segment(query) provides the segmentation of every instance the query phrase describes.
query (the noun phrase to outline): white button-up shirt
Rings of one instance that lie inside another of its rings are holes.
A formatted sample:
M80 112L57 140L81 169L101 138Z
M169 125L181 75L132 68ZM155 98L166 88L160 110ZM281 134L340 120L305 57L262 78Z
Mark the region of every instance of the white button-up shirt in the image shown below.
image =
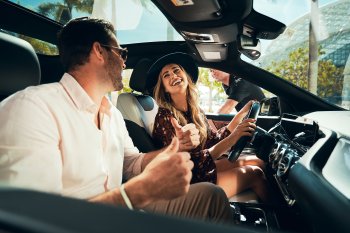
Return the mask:
M123 169L126 179L140 173L143 156L134 145L128 133L121 114L105 97L103 100L101 106L97 106L73 77L65 73L60 82L30 87L13 95L0 103L0 185L6 185L62 194L68 196L85 199L90 198L121 185ZM94 122L94 114L99 110L101 130L97 128Z

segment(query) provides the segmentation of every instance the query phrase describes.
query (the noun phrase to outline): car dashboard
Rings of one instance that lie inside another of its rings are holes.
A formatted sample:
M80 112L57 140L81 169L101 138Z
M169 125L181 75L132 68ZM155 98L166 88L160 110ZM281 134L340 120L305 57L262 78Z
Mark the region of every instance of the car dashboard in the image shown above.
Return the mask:
M296 116L284 114L278 123L268 130L258 129L249 147L262 159L266 162L266 175L281 197L281 204L273 206L245 204L240 204L247 213L247 209L258 208L263 212L263 216L273 215L272 221L266 217L264 224L268 231L276 228L283 231L304 232L328 232L332 230L336 232L349 232L350 226L347 216L350 210L350 128L348 124L350 117L349 111L334 111L330 112L315 112L301 116Z
M350 118L350 111L334 111L330 112L315 112L304 116L313 120L319 124L320 131L325 135L318 139L306 153L300 159L290 172L290 183L291 189L298 203L304 210L305 216L312 220L313 228L318 232L323 232L331 230L338 232L349 232L350 226L348 219L348 214L350 211L350 200L349 196L350 188L350 152L350 145L349 141L350 135L350 128L348 123Z
M281 191L287 189L288 183L286 183L289 176L289 172L293 169L294 165L302 166L307 170L321 177L324 182L326 182L333 187L335 191L349 200L350 198L350 139L350 129L347 123L350 119L350 115L348 111L341 111L339 112L316 112L305 115L288 127L289 135L296 132L301 128L297 126L301 124L304 129L297 133L291 141L286 135L287 139L283 138L283 134L277 134L278 141L269 157L269 163L275 171L275 176L277 181L282 187ZM284 199L291 205L296 201L288 190ZM281 122L284 122L282 117Z
M269 130L268 135L273 137L273 145L271 151L267 156L263 154L265 162L268 162L268 168L274 179L286 203L291 206L295 203L295 199L289 189L288 184L288 176L291 169L304 155L312 147L316 141L325 136L319 129L318 123L310 119L310 118L294 116L295 115L284 114L278 124ZM264 143L264 147L269 146L269 144Z

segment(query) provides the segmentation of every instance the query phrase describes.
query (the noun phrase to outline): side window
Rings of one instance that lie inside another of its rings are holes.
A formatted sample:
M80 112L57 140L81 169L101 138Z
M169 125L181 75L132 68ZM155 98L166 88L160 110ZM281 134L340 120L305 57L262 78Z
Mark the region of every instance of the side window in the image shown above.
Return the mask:
M332 104L334 104L346 109L350 109L350 77L349 73L350 67L350 27L349 23L350 11L350 1L295 1L295 4L291 4L289 10L277 14L280 5L279 1L254 1L254 9L259 12L268 15L272 12L279 17L277 19L286 24L287 27L284 33L274 40L261 40L262 56L251 63L272 73L294 84Z
M1 31L10 35L17 37L26 41L31 44L34 49L36 53L46 55L58 55L58 50L57 46L47 42L34 38L16 33L0 29Z
M199 77L197 83L197 87L199 92L200 106L204 111L206 113L218 113L219 109L223 106L227 99L227 95L223 87L222 83L217 81L212 77L211 73L208 68L199 68ZM261 89L265 97L270 98L274 96L273 94L259 87L256 87ZM233 113L237 112L234 107L230 113ZM241 90L242 92L246 92L246 90Z
M206 113L216 113L221 105L225 102L226 95L223 88L221 83L214 80L212 77L208 68L199 68L199 75L197 83L197 87L199 92L200 106L202 110Z

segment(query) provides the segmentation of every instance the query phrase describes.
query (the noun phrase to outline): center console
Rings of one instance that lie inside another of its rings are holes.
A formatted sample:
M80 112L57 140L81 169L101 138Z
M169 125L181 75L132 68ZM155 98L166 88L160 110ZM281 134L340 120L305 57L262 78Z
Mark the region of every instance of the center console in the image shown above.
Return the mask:
M253 227L262 232L280 231L295 232L311 232L312 230L310 226L299 213L299 209L292 192L289 189L289 183L288 176L290 170L314 143L321 137L318 127L316 123L307 119L285 114L282 118L280 122L267 132L263 129L259 129L246 150L253 152L260 158L266 162L266 167L265 174L271 185L273 193L276 194L278 200L272 204L253 203L231 202L231 207L234 213L234 222L239 225Z
M284 205L273 205L258 203L251 203L231 202L230 205L232 209L234 218L234 223L241 226L246 226L251 227L256 229L260 232L278 232L282 231L293 232L310 232L312 231L303 217L299 214L299 210L295 207L291 207Z

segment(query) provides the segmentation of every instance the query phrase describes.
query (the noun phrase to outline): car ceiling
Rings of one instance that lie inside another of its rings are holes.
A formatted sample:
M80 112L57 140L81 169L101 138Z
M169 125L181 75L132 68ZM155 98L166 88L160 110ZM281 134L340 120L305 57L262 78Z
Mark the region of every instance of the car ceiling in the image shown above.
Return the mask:
M276 39L285 29L285 25L277 21L259 13L253 10L253 0L239 1L221 1L215 0L203 1L199 0L183 1L175 1L179 4L176 4L172 1L152 0L155 4L166 17L173 26L185 39L192 49L198 56L201 60L211 62L219 62L230 57L239 57L240 55L237 49L236 42L239 35L244 35L258 39ZM216 51L221 56L213 58L207 55Z

